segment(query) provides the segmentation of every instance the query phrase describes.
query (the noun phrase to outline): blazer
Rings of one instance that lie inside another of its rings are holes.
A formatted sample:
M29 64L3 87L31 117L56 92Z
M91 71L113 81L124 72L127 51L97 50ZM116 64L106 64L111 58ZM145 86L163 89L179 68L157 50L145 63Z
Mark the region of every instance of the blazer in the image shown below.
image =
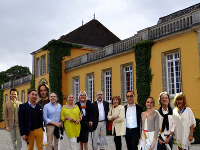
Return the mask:
M19 124L20 132L21 136L26 135L28 136L31 129L31 109L28 103L28 102L25 103L20 105L19 108L18 114ZM42 109L41 105L36 103L36 107L35 108L37 109L39 116L38 115L39 119L39 123L42 128L43 126L43 118Z
M112 117L120 117L118 118L113 121L112 128L112 134L114 134L114 130L115 128L116 136L121 136L125 135L126 131L126 126L125 111L124 106L120 105L115 108L111 107L109 111L108 116L107 115L108 120L111 120Z
M92 115L93 120L93 124L92 127L93 130L96 130L98 124L99 118L99 111L98 107L97 100L93 103L93 107L92 111L93 109L92 113L93 117ZM105 113L105 117L106 123L108 121L107 117L109 109L109 103L103 100L102 99Z
M137 123L137 127L140 134L141 132L141 115L143 111L143 107L141 105L137 104L136 105L136 109ZM125 107L125 116L126 118L127 106L127 105L123 106Z
M8 100L10 101L6 102L4 111L5 125L6 127L13 128L14 124L14 110L12 100ZM18 111L19 106L21 103L22 102L16 101L16 110ZM16 121L18 122L18 114L16 117Z

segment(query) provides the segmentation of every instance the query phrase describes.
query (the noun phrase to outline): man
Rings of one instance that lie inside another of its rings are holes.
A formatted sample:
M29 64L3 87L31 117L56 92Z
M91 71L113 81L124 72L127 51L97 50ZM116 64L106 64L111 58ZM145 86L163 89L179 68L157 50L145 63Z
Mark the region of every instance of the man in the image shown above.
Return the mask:
M39 85L38 88L38 94L41 99L38 103L39 104L42 106L42 109L45 107L43 106L50 102L49 97L49 87L44 83L43 83Z
M137 147L139 142L141 130L141 114L143 111L143 107L137 104L135 104L134 99L134 95L133 91L128 91L126 94L126 96L128 103L129 104L125 105L125 109L126 123L126 133L125 137L128 150L136 150L139 148Z
M60 114L62 109L61 105L57 103L57 101L58 99L56 94L55 93L51 93L50 96L50 102L44 106L43 111L43 116L44 120L47 125L46 127L47 135L47 150L52 150L52 145L53 139L54 137L54 150L58 150L58 140L54 134L55 127L56 127L60 128L62 124L60 120Z
M5 106L4 115L5 119L5 123L6 131L10 132L12 143L14 149L21 150L22 146L21 136L20 136L18 120L18 109L21 102L17 101L17 90L15 89L11 89L10 92L10 101L6 102ZM16 146L16 142L17 140L17 144Z
M94 131L93 134L93 149L96 150L98 149L97 144L99 133L101 134L101 141L100 150L104 150L106 148L104 148L106 137L106 127L107 117L109 109L109 103L103 100L103 93L102 91L98 91L96 95L97 99L93 104L93 123L92 127Z
M20 133L24 141L27 141L27 144L28 150L33 150L34 146L34 140L36 140L37 149L39 150L43 150L43 118L41 105L40 105L36 103L37 99L37 91L33 89L28 92L29 101L25 103L20 105L19 108L18 114L19 122Z

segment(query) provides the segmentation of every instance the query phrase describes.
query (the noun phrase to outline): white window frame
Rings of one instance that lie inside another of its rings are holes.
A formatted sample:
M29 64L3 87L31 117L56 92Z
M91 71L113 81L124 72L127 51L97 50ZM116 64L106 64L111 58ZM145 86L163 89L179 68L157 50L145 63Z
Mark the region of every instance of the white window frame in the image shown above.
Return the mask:
M105 99L106 101L111 102L112 98L112 77L111 70L108 70L104 72L104 87Z
M79 78L74 78L73 81L73 89L74 101L77 102L78 102L79 88Z
M170 97L174 97L176 93L182 92L182 88L181 73L181 69L180 56L180 52L174 52L176 53L171 53L166 55L166 65L167 81L167 89ZM177 69L179 70L176 70Z
M123 70L124 76L124 100L127 101L126 99L126 95L127 91L133 91L133 66L131 65L127 65L129 66L124 66ZM130 87L128 89L127 83L129 82L130 83ZM129 75L129 76L126 75L130 74ZM130 81L127 81L128 80Z
M37 78L39 75L39 58L36 58L36 71L35 74Z
M25 90L22 90L21 93L21 102L24 103L25 101Z
M92 103L94 100L94 74L90 74L87 76L88 80L88 87L87 92L88 90L88 95L89 101L90 99Z
M44 75L46 72L46 67L45 69L46 65L46 56L44 54L42 57L41 55L40 68L40 75Z

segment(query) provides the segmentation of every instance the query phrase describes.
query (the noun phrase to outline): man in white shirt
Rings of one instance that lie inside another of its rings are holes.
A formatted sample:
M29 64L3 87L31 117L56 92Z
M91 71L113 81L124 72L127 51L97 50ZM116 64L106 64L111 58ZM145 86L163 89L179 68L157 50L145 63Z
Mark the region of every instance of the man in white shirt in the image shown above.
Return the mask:
M141 113L143 112L143 108L142 106L135 103L134 100L134 95L133 91L128 91L126 94L126 96L128 103L125 107L126 125L126 133L125 137L128 150L137 150L138 148L138 143L140 138L141 128Z
M106 131L107 117L109 109L109 103L103 100L103 93L102 91L98 91L96 95L97 100L93 103L93 123L92 127L94 131L93 136L93 149L96 150L98 149L97 144L99 132L101 135L101 141L100 150L104 150L105 148L104 149L106 135Z

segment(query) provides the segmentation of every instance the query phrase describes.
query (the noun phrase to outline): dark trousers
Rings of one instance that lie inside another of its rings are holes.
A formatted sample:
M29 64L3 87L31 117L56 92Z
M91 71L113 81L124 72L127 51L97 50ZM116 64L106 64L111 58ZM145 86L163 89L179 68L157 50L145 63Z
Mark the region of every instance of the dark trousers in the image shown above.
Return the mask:
M114 139L116 150L121 150L122 148L121 136L116 136L115 129L114 131Z
M162 145L158 142L157 146L157 150L163 150ZM172 137L168 144L169 144L169 145L171 148L172 150L173 142L173 137Z
M139 129L137 128L130 129L126 128L126 133L125 138L127 146L127 149L130 150L137 150L138 149L138 145L140 136Z

